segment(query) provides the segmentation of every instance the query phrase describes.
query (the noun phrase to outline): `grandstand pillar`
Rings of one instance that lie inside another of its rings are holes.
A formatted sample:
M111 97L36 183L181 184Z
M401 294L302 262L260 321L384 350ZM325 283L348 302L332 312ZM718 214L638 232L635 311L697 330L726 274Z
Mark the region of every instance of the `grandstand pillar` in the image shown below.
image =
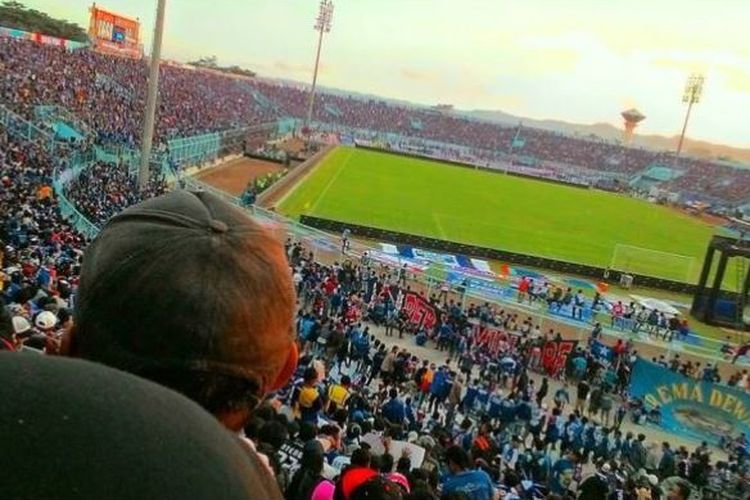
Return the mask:
M743 284L739 292L740 294L738 302L738 311L739 319L738 323L742 324L744 320L744 311L748 304L748 295L750 292L750 268L747 268L746 275Z
M705 312L704 321L709 322L714 319L716 304L723 280L729 256L726 252L722 252L721 255L714 278L713 285L709 293Z
M709 277L710 271L712 265L715 252L715 247L711 244L709 244L704 261L701 273L698 284L698 289L704 289L707 283Z
M139 186L141 190L145 189L148 183L150 162L154 129L155 121L156 105L158 96L158 88L160 57L162 42L166 0L157 0L157 9L151 55L147 100L144 118L139 176Z

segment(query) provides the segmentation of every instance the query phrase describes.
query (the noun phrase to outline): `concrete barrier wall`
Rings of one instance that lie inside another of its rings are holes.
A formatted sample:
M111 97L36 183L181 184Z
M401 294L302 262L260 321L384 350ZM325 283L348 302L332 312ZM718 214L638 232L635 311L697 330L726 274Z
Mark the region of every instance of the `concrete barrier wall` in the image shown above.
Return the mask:
M274 209L275 205L287 192L319 163L335 146L331 145L327 145L320 151L302 163L291 169L289 173L271 186L258 196L256 204L267 209Z
M608 271L607 281L619 283L622 272L610 270L600 267L519 253L415 235L310 216L303 215L300 220L303 224L339 234L348 228L354 235L389 242L414 246L457 254L515 263L532 267L550 269L558 272L589 277L599 280L603 278ZM631 273L636 285L683 293L695 294L697 285Z

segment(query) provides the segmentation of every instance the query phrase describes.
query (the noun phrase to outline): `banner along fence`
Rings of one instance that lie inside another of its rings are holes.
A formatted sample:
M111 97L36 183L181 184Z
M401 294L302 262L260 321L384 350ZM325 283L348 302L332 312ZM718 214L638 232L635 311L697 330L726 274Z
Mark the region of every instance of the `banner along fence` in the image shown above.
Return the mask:
M750 433L750 395L736 388L709 382L696 380L671 371L661 366L639 358L636 363L631 380L630 391L632 395L643 399L648 409L659 407L661 411L661 426L679 435L718 444L723 438L734 437L741 432Z

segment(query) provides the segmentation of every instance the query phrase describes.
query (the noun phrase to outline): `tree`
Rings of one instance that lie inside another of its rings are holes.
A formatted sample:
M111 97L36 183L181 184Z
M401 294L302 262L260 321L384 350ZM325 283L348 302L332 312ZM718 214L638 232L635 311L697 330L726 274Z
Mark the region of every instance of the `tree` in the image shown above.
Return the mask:
M195 61L189 62L186 64L201 68L208 68L226 73L250 77L256 76L256 73L250 70L242 68L237 65L223 67L218 64L218 58L214 55L202 57Z
M83 28L76 24L65 20L52 18L46 13L33 9L28 9L23 3L12 0L4 0L0 5L0 26L32 32L36 32L61 38L84 42L88 41L88 37L86 32Z
M206 56L202 57L196 61L188 62L188 64L193 66L200 67L211 68L213 69L218 68L218 58L214 55Z

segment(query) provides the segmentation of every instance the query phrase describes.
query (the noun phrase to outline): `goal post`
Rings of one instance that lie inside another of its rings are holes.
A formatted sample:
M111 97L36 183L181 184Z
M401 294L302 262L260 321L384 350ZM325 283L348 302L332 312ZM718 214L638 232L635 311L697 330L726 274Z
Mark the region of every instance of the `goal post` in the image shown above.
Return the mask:
M633 274L638 274L676 281L685 282L692 282L696 259L694 257L636 246L617 243L614 248L609 268L613 270Z

